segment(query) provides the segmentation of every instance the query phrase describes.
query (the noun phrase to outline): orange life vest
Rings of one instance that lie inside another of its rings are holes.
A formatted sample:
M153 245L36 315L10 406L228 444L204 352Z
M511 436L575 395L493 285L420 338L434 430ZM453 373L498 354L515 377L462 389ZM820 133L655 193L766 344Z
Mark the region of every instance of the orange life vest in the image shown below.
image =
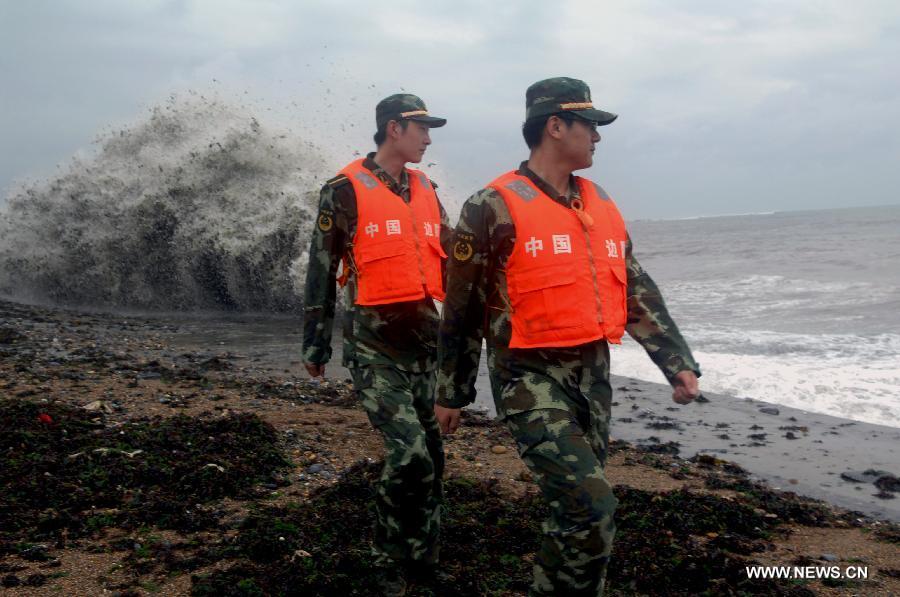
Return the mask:
M627 319L627 276L625 260L626 227L616 205L602 189L587 179L575 177L583 207L579 213L558 203L537 188L528 178L513 171L502 175L489 185L499 192L510 211L515 227L516 239L506 270L512 328L510 348L568 347L602 339L619 344L624 331Z
M358 273L356 305L378 305L418 300L429 296L443 302L445 295L442 278L442 260L447 257L440 243L441 216L437 197L431 184L425 174L417 170L407 169L411 200L408 204L392 191L369 170L363 166L363 160L356 160L340 171L348 178L353 186L357 201L357 227L353 242L353 259Z

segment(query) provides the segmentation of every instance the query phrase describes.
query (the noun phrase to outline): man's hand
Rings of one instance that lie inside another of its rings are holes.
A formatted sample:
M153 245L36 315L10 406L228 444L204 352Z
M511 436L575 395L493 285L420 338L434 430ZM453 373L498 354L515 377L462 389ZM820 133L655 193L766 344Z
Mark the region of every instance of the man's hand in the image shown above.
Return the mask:
M456 408L448 408L435 404L434 408L434 412L443 434L453 434L459 426L460 418L460 409Z
M306 363L305 367L309 375L314 378L317 377L324 377L325 368L325 364L318 364Z
M683 405L688 404L698 397L700 393L698 380L696 374L692 371L681 371L676 375L674 383L673 401Z

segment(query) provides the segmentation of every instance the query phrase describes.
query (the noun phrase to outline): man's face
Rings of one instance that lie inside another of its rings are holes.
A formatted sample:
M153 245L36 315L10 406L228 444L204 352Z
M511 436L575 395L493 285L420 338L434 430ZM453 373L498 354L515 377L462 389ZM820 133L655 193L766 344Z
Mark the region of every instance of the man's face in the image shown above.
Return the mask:
M563 159L570 163L573 171L590 167L592 165L595 146L601 139L595 123L577 118L567 128L565 123L561 123L562 127L562 134L559 139L559 146Z
M406 162L413 163L420 163L427 148L431 143L429 131L429 127L419 122L413 121L409 121L405 131L397 124L400 134L396 139L396 149L403 157Z

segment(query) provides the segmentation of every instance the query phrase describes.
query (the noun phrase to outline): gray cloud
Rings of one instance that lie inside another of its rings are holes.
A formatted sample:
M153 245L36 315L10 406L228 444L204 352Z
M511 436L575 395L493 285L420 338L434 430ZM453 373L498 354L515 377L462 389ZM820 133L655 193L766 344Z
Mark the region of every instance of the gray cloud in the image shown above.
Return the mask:
M433 111L451 119L448 127L435 132L428 159L439 164L436 174L455 205L498 173L514 166L527 155L519 134L526 86L537 79L564 73L590 82L596 103L621 115L619 121L604 130L596 165L587 172L613 192L627 217L660 217L897 203L900 148L900 87L891 61L900 53L900 8L889 2L661 2L650 1L601 3L573 0L560 3L390 2L363 5L353 2L152 1L125 3L111 1L3 3L0 7L0 130L0 188L26 176L44 176L105 129L139 117L146 108L174 92L209 91L247 103L262 115L326 146L336 164L371 146L372 110L379 98L403 88L423 96Z

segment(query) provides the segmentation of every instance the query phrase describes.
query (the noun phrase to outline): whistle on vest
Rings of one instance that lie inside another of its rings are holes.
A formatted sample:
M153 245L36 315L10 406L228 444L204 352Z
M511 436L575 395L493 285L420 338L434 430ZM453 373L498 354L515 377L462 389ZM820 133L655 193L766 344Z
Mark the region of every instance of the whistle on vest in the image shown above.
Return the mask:
M571 208L582 224L586 228L592 228L594 224L594 221L590 214L585 211L583 203L580 199L574 199L571 203Z
M341 262L342 266L342 271L340 275L337 279L338 284L342 288L345 286L349 278L351 272L358 276L358 271L353 263L352 258L348 259L347 255L344 255Z

